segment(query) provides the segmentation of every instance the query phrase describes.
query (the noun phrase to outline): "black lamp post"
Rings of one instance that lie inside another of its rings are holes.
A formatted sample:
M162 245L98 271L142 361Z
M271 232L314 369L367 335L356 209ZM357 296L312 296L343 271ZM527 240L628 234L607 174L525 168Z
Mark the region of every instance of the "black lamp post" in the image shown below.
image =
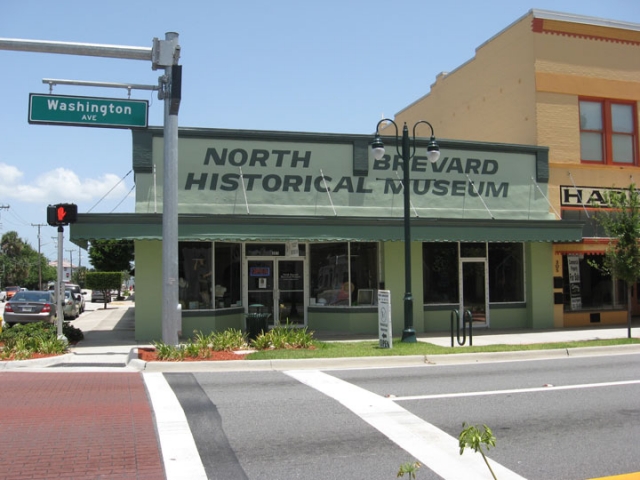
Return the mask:
M431 136L427 148L426 157L432 164L438 161L440 154L439 147L435 139L433 127L429 122L422 120L414 123L413 130L412 146L406 122L403 128L402 140L399 145L398 125L392 119L383 119L378 122L374 139L371 145L374 158L379 161L385 154L384 145L378 132L380 125L385 122L389 122L394 125L396 132L396 151L403 161L404 227L405 261L405 284L404 307L404 328L402 336L402 342L413 343L417 341L415 329L413 327L413 299L411 291L411 241L410 218L410 161L414 156L416 148L416 138L415 134L416 128L419 124L427 124L431 130Z

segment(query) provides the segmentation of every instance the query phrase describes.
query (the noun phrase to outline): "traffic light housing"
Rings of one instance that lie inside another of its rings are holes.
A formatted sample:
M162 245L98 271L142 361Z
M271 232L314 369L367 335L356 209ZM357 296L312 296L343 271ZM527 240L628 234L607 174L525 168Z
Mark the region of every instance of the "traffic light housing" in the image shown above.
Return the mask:
M77 221L77 205L75 204L66 203L64 204L49 205L47 208L47 221L50 226L64 226Z

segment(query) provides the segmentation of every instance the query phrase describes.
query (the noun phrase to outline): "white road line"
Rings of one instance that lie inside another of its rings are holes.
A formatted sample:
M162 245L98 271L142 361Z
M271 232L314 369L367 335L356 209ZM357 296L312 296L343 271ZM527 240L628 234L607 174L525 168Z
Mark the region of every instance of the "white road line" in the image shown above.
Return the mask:
M640 380L634 380L630 381L606 382L604 383L571 385L553 386L517 389L487 391L452 393L425 395L405 396L392 398L393 401L420 400L438 399L462 397L468 397L522 393L543 392L590 388L606 387L639 384Z
M361 388L317 370L297 370L283 372L306 385L315 389L336 400L386 436L423 464L446 480L472 479L489 480L493 478L479 454L469 451L460 456L458 440L399 406L393 400L379 396ZM491 465L497 477L503 480L524 480L522 477L492 460Z
M183 410L175 394L167 382L162 373L143 373L143 377L147 387L155 416L167 480L207 480L207 476Z

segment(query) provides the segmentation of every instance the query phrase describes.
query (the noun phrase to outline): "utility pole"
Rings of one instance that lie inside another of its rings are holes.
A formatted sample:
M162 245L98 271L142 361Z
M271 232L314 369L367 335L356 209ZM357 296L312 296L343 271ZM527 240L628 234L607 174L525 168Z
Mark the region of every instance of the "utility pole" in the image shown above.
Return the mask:
M0 205L0 210L4 210L6 209L7 211L10 207L10 205ZM2 224L0 221L0 231L2 228Z
M71 283L73 281L72 277L73 271L73 255L74 249L68 249L70 250L66 250L70 253L70 279Z
M43 226L48 226L45 224L32 224L30 225L38 228L38 258L39 280L39 289L43 291L42 284L42 266L41 245L41 237L40 232L41 232L40 228Z
M3 280L4 282L5 276L5 260L3 257L2 268L2 277L0 280L0 288L2 285ZM7 211L10 207L10 205L0 205L0 211L6 209ZM0 221L0 231L2 228L2 224ZM0 253L4 253L1 251L0 249Z

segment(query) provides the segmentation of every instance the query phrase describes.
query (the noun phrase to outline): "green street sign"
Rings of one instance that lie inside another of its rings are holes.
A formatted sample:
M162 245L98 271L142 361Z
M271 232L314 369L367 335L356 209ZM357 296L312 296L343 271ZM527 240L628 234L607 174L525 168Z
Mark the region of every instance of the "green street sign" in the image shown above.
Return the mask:
M148 124L148 100L135 100L73 96L47 95L30 93L29 98L29 113L28 122L32 124L49 124L115 128L146 128Z

